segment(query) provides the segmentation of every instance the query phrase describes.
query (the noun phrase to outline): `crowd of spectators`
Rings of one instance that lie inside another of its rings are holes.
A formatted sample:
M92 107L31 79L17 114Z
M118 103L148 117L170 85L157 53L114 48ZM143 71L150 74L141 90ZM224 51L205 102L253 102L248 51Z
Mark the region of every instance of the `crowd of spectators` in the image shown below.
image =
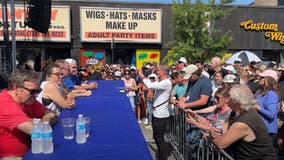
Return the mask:
M153 131L154 138L158 148L158 156L161 160L166 159L168 148L164 139L167 121L171 115L177 115L176 108L183 109L187 114L186 122L191 125L187 133L188 143L194 145L196 138L211 138L219 148L229 148L229 152L235 158L254 157L270 159L275 159L277 151L283 150L284 124L283 126L284 108L284 65L277 64L272 62L267 66L260 62L252 62L248 64L242 64L241 60L237 60L234 65L223 63L219 57L212 58L209 65L197 60L194 64L188 64L186 58L181 57L176 64L169 67L165 64L159 65L155 62L144 63L141 69L129 65L113 64L98 65L94 64L85 66L79 69L76 60L72 59L58 60L44 64L40 75L32 71L31 67L21 63L18 67L18 71L9 76L8 88L0 94L0 142L0 159L6 157L22 157L28 148L29 142L25 142L25 146L20 142L23 137L28 135L33 124L31 118L39 117L46 120L55 119L62 109L70 109L75 107L75 98L79 96L88 96L92 94L90 90L99 87L94 80L122 80L125 85L126 94L139 123L144 123L146 128ZM26 110L21 110L22 107L29 108L34 105L42 107L41 113L30 113ZM17 151L6 147L7 141L21 148ZM7 103L11 103L10 107L15 108L7 114ZM8 138L4 135L13 135L14 138ZM20 111L22 118L17 117Z

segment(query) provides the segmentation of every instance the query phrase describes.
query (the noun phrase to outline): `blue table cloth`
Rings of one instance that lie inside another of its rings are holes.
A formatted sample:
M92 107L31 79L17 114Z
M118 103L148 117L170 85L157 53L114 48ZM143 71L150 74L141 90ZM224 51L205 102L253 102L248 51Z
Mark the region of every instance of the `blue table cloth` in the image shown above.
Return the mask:
M150 160L152 158L135 116L128 98L126 96L125 92L123 92L124 86L123 81L97 81L99 86L98 89L91 91L94 93L89 97L76 98L76 108L71 110L62 110L59 119L67 117L77 118L81 112L84 116L90 116L92 120L90 126L90 136L85 144L77 144L75 136L73 140L65 140L63 137L62 123L60 122L55 125L53 133L54 151L52 154L32 154L30 150L23 159L26 160L129 160Z

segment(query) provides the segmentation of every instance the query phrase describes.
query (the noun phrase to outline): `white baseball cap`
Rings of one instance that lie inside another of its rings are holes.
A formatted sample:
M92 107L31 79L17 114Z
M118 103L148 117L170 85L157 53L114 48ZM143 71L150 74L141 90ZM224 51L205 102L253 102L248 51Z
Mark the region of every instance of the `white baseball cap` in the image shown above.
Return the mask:
M136 67L135 66L131 66L130 69L135 70L136 70Z
M230 72L235 73L236 72L234 67L231 65L229 65L224 68L224 69L228 71L232 71Z
M150 78L157 78L157 75L153 73L148 76Z
M68 58L64 60L66 61L66 62L70 64L75 64L76 65L77 64L76 60L71 58Z
M232 74L228 74L224 77L223 82L226 83L235 83L235 79L238 78L234 75Z
M114 76L121 77L121 72L120 71L116 71L114 75Z
M187 61L185 57L179 57L181 58L177 61L180 62L185 63L186 65Z
M183 79L187 79L186 80L190 78L194 72L196 72L198 69L199 68L195 65L191 64L187 66L183 71L185 71L185 75L184 75Z

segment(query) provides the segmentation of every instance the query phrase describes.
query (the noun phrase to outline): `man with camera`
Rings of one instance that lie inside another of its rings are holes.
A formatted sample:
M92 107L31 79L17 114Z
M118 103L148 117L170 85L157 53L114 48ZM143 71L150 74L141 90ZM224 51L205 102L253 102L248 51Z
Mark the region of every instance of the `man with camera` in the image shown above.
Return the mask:
M153 133L154 139L157 145L158 149L159 160L166 160L168 155L168 148L169 148L166 142L165 143L164 135L166 131L166 124L170 115L168 106L169 104L169 98L171 94L172 85L170 79L168 79L168 76L169 68L166 64L162 64L158 67L157 74L159 77L159 81L152 82L147 78L144 76L148 76L140 70L139 69L139 74L142 79L143 77L143 82L146 87L154 90L153 105L153 125Z

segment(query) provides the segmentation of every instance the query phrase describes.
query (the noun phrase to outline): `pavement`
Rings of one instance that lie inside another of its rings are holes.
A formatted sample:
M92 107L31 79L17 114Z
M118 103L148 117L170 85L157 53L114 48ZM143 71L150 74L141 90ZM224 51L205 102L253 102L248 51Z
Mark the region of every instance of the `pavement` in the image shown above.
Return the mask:
M144 125L143 123L139 123L139 125L144 136L145 140L148 145L148 147L151 153L153 160L157 160L156 156L157 152L157 147L155 142L153 138L153 134L152 132L154 131L144 128L149 125ZM176 160L172 155L168 157L168 160Z

